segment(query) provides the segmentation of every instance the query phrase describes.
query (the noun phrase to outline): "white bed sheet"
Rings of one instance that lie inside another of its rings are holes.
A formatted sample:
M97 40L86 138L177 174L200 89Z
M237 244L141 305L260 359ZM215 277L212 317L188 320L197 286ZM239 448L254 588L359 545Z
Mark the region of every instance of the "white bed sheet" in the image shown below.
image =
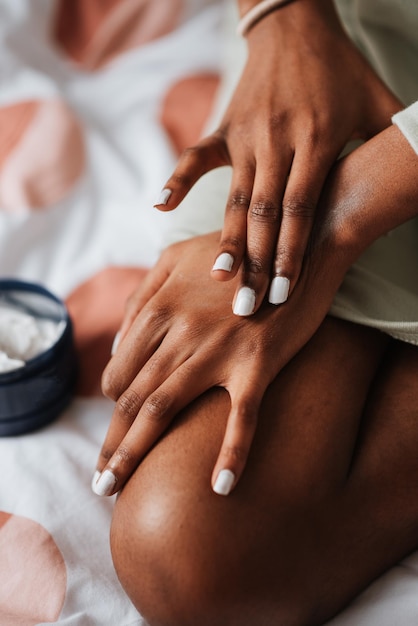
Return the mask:
M51 45L47 35L55 0L0 0L0 109L27 100L62 103L75 113L84 148L85 167L64 195L42 210L29 206L16 178L9 173L10 182L0 179L0 198L7 201L0 211L0 274L40 281L65 299L87 280L109 267L139 266L149 268L166 242L215 228L221 221L220 201L227 187L228 173L221 170L205 178L175 215L160 214L150 208L177 157L156 113L169 86L183 76L204 71L218 72L221 68L219 23L221 3L202 2L198 13L196 2L188 2L183 23L173 32L138 49L128 50L96 73L88 73L75 66ZM77 398L55 423L38 432L19 437L0 439L0 626L22 626L56 624L62 626L146 626L119 585L111 561L108 538L113 499L99 498L91 492L90 483L97 455L112 413L112 403L98 396ZM418 554L414 554L374 583L348 609L328 624L335 626L412 626L418 623ZM47 132L40 154L51 149Z

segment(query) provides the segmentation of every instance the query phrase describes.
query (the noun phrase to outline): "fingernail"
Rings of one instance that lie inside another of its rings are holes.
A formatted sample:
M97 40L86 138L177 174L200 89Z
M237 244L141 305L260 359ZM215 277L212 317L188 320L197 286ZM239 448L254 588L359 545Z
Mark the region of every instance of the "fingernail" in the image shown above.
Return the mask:
M114 474L109 470L104 470L94 484L94 481L92 485L93 492L100 496L105 496L110 495L113 491L114 487L116 483L116 478Z
M115 356L114 355L116 352L120 342L120 331L118 331L115 336L112 344L111 351L111 356Z
M223 495L225 496L229 494L233 485L235 480L235 476L232 471L227 469L222 469L219 473L213 487L213 491L219 495Z
M101 473L100 471L96 470L94 473L91 485L92 490L94 491L95 487L97 482L100 477Z
M255 296L255 291L248 287L241 287L238 292L235 301L233 308L233 314L240 316L247 316L252 314L254 310L256 297Z
M290 281L285 277L280 276L276 276L272 280L269 293L269 302L272 304L277 305L285 302L288 297Z
M212 271L221 270L225 271L230 272L233 266L234 258L231 254L227 253L221 253L217 258L212 268Z
M161 192L157 201L154 205L155 206L162 205L166 205L172 193L171 189L166 188L161 191Z

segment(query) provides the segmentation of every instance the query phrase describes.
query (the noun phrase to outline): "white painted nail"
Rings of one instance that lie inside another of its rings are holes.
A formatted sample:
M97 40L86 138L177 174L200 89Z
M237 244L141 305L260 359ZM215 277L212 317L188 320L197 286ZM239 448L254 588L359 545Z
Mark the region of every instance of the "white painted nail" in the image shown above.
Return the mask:
M229 494L233 485L235 480L235 476L232 471L227 469L222 469L219 473L213 487L213 491L219 495L223 495L225 496Z
M114 355L116 352L120 342L120 331L118 331L115 336L112 344L111 351L111 356L115 356Z
M94 473L91 485L92 490L94 491L96 484L99 478L100 478L101 472L100 473L97 469Z
M162 205L166 205L172 193L171 189L166 188L161 191L161 192L157 201L154 205L155 206Z
M234 258L231 254L227 253L221 253L217 258L212 268L213 271L219 270L223 270L229 272L231 271L234 262Z
M254 290L248 287L241 287L238 292L235 301L233 308L233 314L240 316L248 316L252 314L254 310L256 298Z
M276 276L272 280L269 293L269 303L276 305L283 303L287 300L289 292L290 281L285 277L280 276Z
M113 491L114 487L116 483L116 478L114 474L109 470L104 470L101 474L96 482L92 484L92 488L95 493L100 496L105 496L110 495Z

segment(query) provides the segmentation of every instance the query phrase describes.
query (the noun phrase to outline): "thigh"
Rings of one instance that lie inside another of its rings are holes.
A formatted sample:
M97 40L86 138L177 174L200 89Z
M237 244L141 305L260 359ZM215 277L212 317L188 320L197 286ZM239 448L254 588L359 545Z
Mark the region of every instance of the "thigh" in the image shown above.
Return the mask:
M311 341L280 374L266 394L249 463L237 488L227 498L215 495L210 488L210 477L225 427L230 400L224 390L211 390L187 409L145 459L118 498L112 529L112 550L117 571L128 594L153 625L194 624L216 626L240 624L249 626L315 624L331 615L381 571L413 547L407 541L392 548L390 555L380 553L388 537L381 532L364 565L361 558L365 536L370 534L370 494L379 487L378 459L369 459L378 423L380 378L395 376L386 368L384 375L379 372L389 342L381 333L329 318ZM345 576L345 560L351 557L354 571ZM385 493L387 502L391 496L391 488ZM387 434L394 428L388 422Z
M369 583L418 547L418 504L416 496L418 481L418 348L407 344L392 342L383 359L369 391L352 457L351 465L343 487L317 509L314 515L317 522L315 534L317 547L316 553L316 596L323 599L318 603L318 614L329 617L342 609L347 602L366 587Z

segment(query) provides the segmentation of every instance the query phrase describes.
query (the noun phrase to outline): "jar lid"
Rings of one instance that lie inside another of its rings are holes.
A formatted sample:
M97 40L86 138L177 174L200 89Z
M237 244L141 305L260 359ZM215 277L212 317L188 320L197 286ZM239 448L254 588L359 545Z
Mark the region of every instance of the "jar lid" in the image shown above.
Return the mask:
M37 429L55 420L73 397L76 378L76 360L71 319L64 303L42 285L14 279L0 279L0 288L0 319L6 325L1 329L0 344L8 343L8 347L16 351L10 354L10 370L0 372L0 436L20 435ZM35 332L39 329L39 337Z

